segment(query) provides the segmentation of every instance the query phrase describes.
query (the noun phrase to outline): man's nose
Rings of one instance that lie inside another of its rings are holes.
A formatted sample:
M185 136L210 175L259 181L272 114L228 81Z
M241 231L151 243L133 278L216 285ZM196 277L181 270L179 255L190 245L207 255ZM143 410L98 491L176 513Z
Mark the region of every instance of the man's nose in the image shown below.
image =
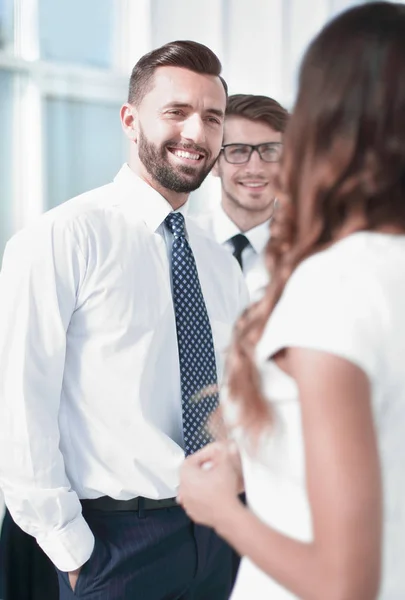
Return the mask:
M263 160L262 160L260 156L257 148L252 151L252 152L249 160L247 164L249 170L251 170L257 172L262 172L264 169L265 164Z
M193 114L188 117L183 123L182 136L187 139L195 143L200 144L206 141L206 137L204 123L200 116L197 114Z

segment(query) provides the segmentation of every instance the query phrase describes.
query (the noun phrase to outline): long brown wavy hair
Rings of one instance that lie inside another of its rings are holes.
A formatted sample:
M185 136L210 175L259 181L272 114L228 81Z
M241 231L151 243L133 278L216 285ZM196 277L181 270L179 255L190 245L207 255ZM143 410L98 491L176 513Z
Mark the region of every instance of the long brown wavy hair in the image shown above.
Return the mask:
M271 276L270 283L263 299L245 312L237 324L228 360L227 372L230 397L239 403L241 424L256 438L265 425L271 424L271 408L262 393L260 379L254 360L255 347L289 277L301 260L331 244L352 213L362 214L365 224L354 229L374 230L383 226L394 224L405 230L405 5L378 2L354 8L338 16L324 28L311 44L301 66L297 101L284 138L284 151L280 171L280 202L271 227L271 237L266 250L266 260Z

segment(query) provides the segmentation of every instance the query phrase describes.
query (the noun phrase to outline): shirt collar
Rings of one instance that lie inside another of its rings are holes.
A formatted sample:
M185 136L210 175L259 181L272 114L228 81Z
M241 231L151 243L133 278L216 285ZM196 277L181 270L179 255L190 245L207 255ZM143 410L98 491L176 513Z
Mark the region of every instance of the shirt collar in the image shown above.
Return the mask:
M263 252L270 237L270 224L271 218L248 231L244 232L250 243L258 255Z
M228 216L223 209L222 205L218 205L213 221L213 225L215 238L219 244L223 244L236 234L241 233L239 229L236 225Z
M241 231L225 212L222 205L218 205L216 217L214 220L214 235L219 244L223 244L236 234L242 233ZM270 229L269 231L270 219L248 231L242 232L246 237L257 254L261 254L263 251L270 237Z
M169 202L159 193L133 171L129 168L128 164L124 164L114 179L114 185L117 186L119 199L117 203L124 207L130 214L139 220L143 220L149 229L154 233L173 209ZM188 212L188 202L175 212L181 212L185 217Z

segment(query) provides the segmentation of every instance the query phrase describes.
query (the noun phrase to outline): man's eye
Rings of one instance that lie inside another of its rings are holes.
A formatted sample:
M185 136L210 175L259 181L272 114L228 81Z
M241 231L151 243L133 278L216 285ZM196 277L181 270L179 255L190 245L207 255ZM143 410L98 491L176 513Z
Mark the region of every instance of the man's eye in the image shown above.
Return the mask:
M243 155L248 153L249 151L249 150L245 148L240 148L241 147L237 148L232 148L230 153L233 155Z

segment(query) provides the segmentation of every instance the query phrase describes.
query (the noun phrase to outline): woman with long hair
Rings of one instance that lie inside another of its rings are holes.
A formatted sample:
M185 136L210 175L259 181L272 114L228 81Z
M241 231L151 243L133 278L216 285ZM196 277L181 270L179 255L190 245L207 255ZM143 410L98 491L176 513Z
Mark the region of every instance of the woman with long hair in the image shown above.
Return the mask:
M271 280L265 297L244 314L237 325L229 357L222 409L232 442L215 442L185 461L178 499L195 522L215 528L243 557L232 599L307 600L397 600L405 598L405 437L405 5L377 2L350 9L329 23L311 44L302 64L296 106L286 132L280 175L280 201L267 251ZM240 504L239 454L249 506Z

